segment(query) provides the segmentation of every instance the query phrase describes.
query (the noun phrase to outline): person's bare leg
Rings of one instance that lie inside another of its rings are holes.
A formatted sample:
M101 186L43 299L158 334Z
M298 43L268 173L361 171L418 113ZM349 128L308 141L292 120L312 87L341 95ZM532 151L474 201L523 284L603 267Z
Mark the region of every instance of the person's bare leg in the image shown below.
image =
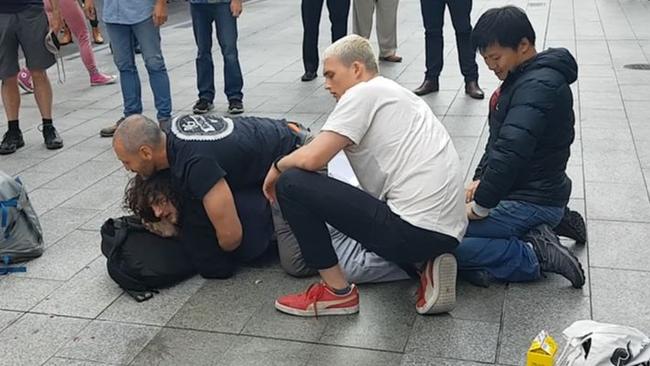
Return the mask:
M19 115L20 101L21 103L19 88L18 90L17 75L10 78L8 78L2 81L2 85L1 92L6 116L8 121L18 120Z
M334 266L326 269L320 270L319 269L319 273L324 282L330 287L334 289L339 290L347 288L349 285L348 281L347 281L339 264Z
M45 70L31 70L34 87L34 96L41 115L43 119L52 119L52 105L53 101L52 88L49 79Z

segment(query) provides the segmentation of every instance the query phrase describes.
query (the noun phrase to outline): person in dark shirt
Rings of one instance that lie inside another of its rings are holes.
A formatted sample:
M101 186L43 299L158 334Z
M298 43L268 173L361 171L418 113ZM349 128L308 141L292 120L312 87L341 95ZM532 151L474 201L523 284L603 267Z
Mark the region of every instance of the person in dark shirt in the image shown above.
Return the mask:
M127 186L124 199L124 206L142 220L143 226L152 232L163 237L177 237L183 245L197 272L206 278L227 278L233 274L238 262L249 262L259 258L266 252L273 240L273 224L270 219L270 210L263 200L258 199L259 195L256 190L233 192L238 217L242 227L242 242L238 248L232 252L225 252L219 245L215 245L218 240L211 223L204 210L200 200L194 199L176 190L172 183L172 175L168 168L155 173L146 179L137 175L131 178Z
M125 119L116 130L113 142L115 153L126 169L146 178L161 170L170 169L172 184L175 190L183 195L183 223L180 235L197 248L194 253L211 253L212 257L197 255L195 261L204 277L222 277L222 273L209 273L215 259L224 253L231 253L243 260L249 260L261 254L268 244L268 240L258 239L272 234L273 229L269 204L263 195L261 187L267 172L276 159L289 153L302 143L299 134L284 120L253 117L228 118L209 115L185 115L173 119L170 133L164 133L155 122L141 115L134 115ZM244 229L244 216L250 219Z
M476 170L473 181L466 190L467 214L470 221L465 237L455 250L461 273L482 272L495 279L510 282L534 281L542 277L542 272L558 273L568 279L575 288L581 288L585 281L584 271L579 261L571 251L562 245L553 230L562 220L571 191L571 181L565 173L574 136L573 96L569 85L577 80L577 63L567 49L550 49L538 53L535 47L535 33L524 11L512 5L488 10L479 18L472 34L472 39L488 66L502 82L490 100L489 123L489 137L484 154Z

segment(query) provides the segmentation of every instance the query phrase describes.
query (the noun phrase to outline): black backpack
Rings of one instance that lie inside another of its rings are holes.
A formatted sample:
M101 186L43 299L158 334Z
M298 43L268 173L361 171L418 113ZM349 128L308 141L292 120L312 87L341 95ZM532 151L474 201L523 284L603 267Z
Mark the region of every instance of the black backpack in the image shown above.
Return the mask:
M108 219L101 227L101 249L107 260L108 275L123 289L137 301L141 302L150 299L158 289L172 286L195 275L196 271L180 241L175 238L165 238L152 233L145 229L138 218L134 216L126 216L114 219Z

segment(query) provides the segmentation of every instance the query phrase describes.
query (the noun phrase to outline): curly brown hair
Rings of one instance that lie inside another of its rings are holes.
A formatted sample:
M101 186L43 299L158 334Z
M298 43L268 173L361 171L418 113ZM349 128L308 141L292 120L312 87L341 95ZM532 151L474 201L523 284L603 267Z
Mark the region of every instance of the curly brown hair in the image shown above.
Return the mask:
M181 212L181 201L180 194L173 188L170 171L167 169L155 173L147 179L145 179L137 175L130 179L125 190L124 203L124 207L143 220L147 222L158 222L159 220L153 212L152 205L167 200L176 208L178 212Z

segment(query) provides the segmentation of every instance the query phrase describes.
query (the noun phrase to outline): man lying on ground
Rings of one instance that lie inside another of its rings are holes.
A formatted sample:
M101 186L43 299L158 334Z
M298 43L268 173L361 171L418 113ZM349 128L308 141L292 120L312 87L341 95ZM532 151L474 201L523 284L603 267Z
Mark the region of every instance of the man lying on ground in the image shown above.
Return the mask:
M291 128L286 121L253 117L224 118L215 116L180 116L173 119L170 133L164 133L155 122L141 115L134 115L125 119L115 132L113 147L118 158L129 171L135 172L142 178L152 177L156 171L169 169L174 191L182 193L182 219L184 224L179 226L180 234L193 249L189 250L200 274L208 278L219 278L231 275L226 266L213 266L229 253L244 261L258 257L267 249L273 230L270 207L261 190L263 180L274 159L289 153L304 142L304 134L297 128ZM157 215L164 218L174 213L164 209ZM247 228L243 228L243 220L247 220Z
M538 280L544 272L558 273L568 279L575 288L581 288L586 280L582 267L574 254L562 245L552 229L558 225L564 215L571 191L571 181L565 173L574 136L573 98L570 86L577 78L577 63L565 48L551 49L538 53L535 47L535 33L525 13L517 7L506 6L489 10L480 17L472 34L472 39L488 66L503 83L490 99L489 121L490 133L485 152L476 170L474 180L466 190L467 214L470 220L466 235L456 250L460 270L475 277L482 275L499 280L513 282ZM585 233L572 232L583 239Z
M357 288L346 279L330 237L327 224L359 242L365 248L386 259L404 266L426 263L422 275L416 310L420 313L437 313L450 311L455 304L456 260L451 253L463 236L467 224L462 189L462 178L459 158L447 132L424 101L396 83L378 75L377 59L368 41L356 35L350 35L335 42L325 51L324 64L325 87L337 100L337 105L318 135L311 143L276 161L269 171L264 184L265 195L272 201L277 201L297 240L303 257L308 266L318 270L323 282L313 285L306 292L277 298L276 308L286 313L303 316L346 314L359 312L359 294ZM340 151L345 152L363 190L317 173Z

